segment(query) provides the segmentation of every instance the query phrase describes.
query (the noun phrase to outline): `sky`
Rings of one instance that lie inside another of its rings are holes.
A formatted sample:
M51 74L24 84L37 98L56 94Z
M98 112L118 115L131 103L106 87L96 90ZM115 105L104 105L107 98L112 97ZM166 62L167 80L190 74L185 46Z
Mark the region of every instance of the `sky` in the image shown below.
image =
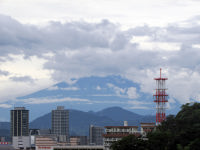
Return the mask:
M172 104L177 101L182 104L187 102L200 101L200 1L196 0L126 0L39 0L0 0L0 104L0 108L12 108L17 102L16 97L23 96L42 89L47 88L56 83L63 81L73 83L72 79L93 76L98 76L119 75L132 81L139 84L142 92L147 93L153 93L152 87L155 84L153 78L159 76L159 69L162 68L164 76L168 77L167 85L170 98L169 102Z

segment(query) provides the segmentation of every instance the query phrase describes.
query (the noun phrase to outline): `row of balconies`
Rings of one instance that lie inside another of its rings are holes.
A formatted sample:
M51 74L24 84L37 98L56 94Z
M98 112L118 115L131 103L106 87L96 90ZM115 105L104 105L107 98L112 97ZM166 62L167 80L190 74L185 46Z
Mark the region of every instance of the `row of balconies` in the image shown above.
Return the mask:
M121 133L122 132L131 133L139 131L136 129L106 129L106 131L105 129L106 133L113 132L120 132Z

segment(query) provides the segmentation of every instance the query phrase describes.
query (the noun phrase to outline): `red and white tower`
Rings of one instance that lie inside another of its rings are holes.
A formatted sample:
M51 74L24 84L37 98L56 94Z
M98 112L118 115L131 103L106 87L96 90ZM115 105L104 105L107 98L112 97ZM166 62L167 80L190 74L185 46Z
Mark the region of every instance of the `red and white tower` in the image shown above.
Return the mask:
M165 104L169 101L167 100L168 96L166 92L166 86L165 81L169 79L167 78L162 78L161 75L161 70L162 70L160 67L160 77L158 78L154 78L155 81L156 79L156 93L152 96L154 96L154 101L156 104L156 125L159 125L162 121L166 119L165 111L166 109Z

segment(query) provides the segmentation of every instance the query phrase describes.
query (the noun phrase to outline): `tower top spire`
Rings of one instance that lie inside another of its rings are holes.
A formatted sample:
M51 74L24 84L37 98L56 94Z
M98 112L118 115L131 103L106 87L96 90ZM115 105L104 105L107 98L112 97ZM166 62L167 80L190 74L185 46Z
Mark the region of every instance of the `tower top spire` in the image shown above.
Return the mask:
M160 77L161 79L161 74L162 68L160 68Z

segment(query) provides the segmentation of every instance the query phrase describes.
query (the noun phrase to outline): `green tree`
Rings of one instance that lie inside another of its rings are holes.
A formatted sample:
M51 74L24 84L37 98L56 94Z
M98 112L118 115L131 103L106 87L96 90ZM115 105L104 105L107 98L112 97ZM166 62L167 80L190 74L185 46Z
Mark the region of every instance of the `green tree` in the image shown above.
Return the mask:
M162 124L157 127L156 131L151 133L147 135L148 140L146 141L139 139L138 139L134 136L129 136L124 138L120 141L113 143L112 148L114 150L196 150L200 149L200 103L187 103L181 107L181 109L177 115L176 116L170 115L166 118L166 120L161 123Z
M112 150L148 150L147 147L147 141L142 141L144 140L139 139L133 135L129 135L129 136L122 138L122 140L117 141L112 144L111 147Z

